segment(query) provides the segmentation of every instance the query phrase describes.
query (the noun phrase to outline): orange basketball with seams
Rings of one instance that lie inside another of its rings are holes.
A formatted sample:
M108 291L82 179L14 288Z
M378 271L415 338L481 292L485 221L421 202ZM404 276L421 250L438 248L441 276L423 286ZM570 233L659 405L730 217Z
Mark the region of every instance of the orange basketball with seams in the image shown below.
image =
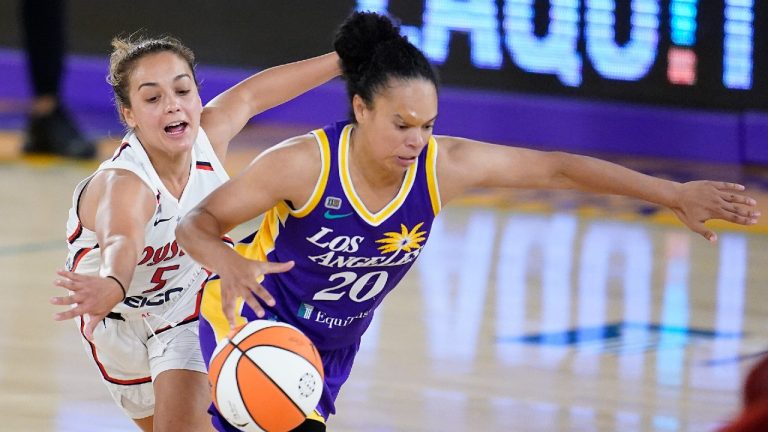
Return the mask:
M255 320L234 330L230 335L219 342L212 356L209 368L209 376L214 404L226 420L234 426L246 432L276 431L288 431L300 425L315 408L323 391L323 366L318 352L310 340L296 328L287 324L264 320Z

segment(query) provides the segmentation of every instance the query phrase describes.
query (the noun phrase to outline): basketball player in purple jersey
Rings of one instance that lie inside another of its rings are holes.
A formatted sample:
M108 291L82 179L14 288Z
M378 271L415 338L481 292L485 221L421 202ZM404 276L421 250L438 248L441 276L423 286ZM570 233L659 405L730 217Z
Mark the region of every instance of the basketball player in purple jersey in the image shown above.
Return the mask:
M471 189L487 187L575 189L634 197L671 208L684 224L710 241L716 241L716 235L703 225L706 220L717 218L744 225L757 223L756 201L741 194L744 188L738 184L710 181L696 181L683 184L648 176L599 159L557 152L544 152L479 142L462 138L431 135L437 116L437 79L425 56L401 35L388 18L372 13L354 13L338 31L334 45L341 60L351 105L351 122L335 124L286 141L258 156L246 170L225 184L188 213L177 228L177 239L187 253L216 273L204 288L200 337L204 357L208 361L217 341L232 327L253 319L268 318L290 323L305 332L318 347L325 369L325 390L315 413L297 431L323 431L329 415L335 413L334 400L349 375L361 338L383 298L394 288L415 261L429 236L433 220L445 203ZM231 250L218 239L230 229L261 214L265 214L260 230ZM211 407L215 425L222 431L236 431Z

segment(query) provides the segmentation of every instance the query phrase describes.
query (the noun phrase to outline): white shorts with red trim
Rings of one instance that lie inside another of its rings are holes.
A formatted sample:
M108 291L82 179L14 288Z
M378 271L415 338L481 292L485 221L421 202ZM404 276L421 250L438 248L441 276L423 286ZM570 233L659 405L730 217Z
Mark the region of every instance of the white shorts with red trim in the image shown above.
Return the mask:
M146 418L154 414L155 398L153 388L153 382L161 372L178 369L197 371L206 374L206 367L201 354L198 335L199 296L187 295L178 299L185 304L174 305L163 315L150 314L146 316L139 315L128 317L112 314L96 326L92 342L82 337L85 348L95 363L105 383L117 405L130 417L134 419ZM84 326L83 320L79 317L75 319L82 335Z

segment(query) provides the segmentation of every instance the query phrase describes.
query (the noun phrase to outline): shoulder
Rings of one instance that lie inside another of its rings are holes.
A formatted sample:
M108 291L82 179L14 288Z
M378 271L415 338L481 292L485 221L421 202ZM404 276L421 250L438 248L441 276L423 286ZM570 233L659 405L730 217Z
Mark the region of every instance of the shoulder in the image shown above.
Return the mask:
M121 213L140 212L148 221L155 209L156 200L153 190L135 173L126 169L110 168L97 171L85 187L79 203L79 214L84 225L89 229L93 229L96 217L100 209L109 208Z
M129 132L115 151L110 159L105 160L100 164L98 172L113 169L121 170L134 173L137 176L147 182L151 183L149 179L150 175L155 169L153 165L134 132Z
M315 181L322 165L321 151L313 134L307 134L290 138L266 150L253 161L259 172L268 172L273 176L289 184L301 184Z
M311 196L321 174L321 160L319 147L313 135L301 135L286 140L262 152L242 171L236 175L205 199L206 206L228 208L233 212L252 217L261 214L281 201L289 201L295 204L305 203Z
M294 202L301 202L309 196L307 191L311 191L321 174L323 164L320 147L314 135L310 133L290 138L266 150L256 157L243 174L253 186L264 187L273 190L282 199L288 199Z
M437 162L444 172L443 176L447 175L454 169L460 168L462 161L466 161L466 158L471 155L474 142L464 138L449 136L441 136L435 135L434 138L437 144L438 152Z
M455 157L456 153L470 149L475 141L464 138L444 135L433 135L434 138L442 154L449 156Z
M446 166L454 166L461 170L482 168L485 164L497 162L501 159L506 159L514 156L521 151L526 151L523 149L508 145L502 145L475 140L466 138L451 136L434 136L439 145L439 163Z
M437 175L441 197L444 203L462 194L468 189L478 186L486 174L486 169L489 162L503 155L488 154L488 147L495 147L486 143L465 138L450 136L434 136L438 145L437 166Z
M101 196L105 191L110 190L120 193L122 198L128 201L148 198L154 200L154 193L146 181L135 172L131 170L120 168L108 168L97 171L92 178L88 185L88 194L95 194Z
M317 141L314 135L310 134L305 134L287 139L276 145L267 149L258 156L254 162L260 165L268 165L283 170L294 172L304 170L320 164L321 154Z

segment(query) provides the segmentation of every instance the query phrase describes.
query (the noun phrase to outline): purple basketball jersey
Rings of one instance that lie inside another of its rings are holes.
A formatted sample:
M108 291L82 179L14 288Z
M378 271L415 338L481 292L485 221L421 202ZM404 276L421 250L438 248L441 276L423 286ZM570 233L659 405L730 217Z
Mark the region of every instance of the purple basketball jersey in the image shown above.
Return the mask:
M400 190L390 203L374 215L366 208L354 190L347 167L350 135L354 126L344 123L338 123L312 132L319 144L323 160L322 173L311 199L302 209L291 209L284 202L271 210L247 249L247 257L266 256L269 261L284 262L294 260L296 264L290 272L266 275L262 285L276 298L276 306L270 310L279 320L292 324L306 333L320 350L335 349L356 344L370 323L375 309L404 276L420 253L428 237L433 220L440 207L436 184L435 167L437 146L433 139L406 173Z
M294 325L305 333L320 351L325 371L324 391L316 410L323 418L335 413L335 400L341 387L348 377L362 336L372 320L375 309L404 276L419 255L427 239L435 216L441 207L436 179L437 145L433 137L414 164L406 171L400 190L390 202L374 215L366 208L354 190L347 167L350 135L353 125L338 123L312 132L321 150L322 170L312 196L304 206L296 210L283 201L267 212L257 233L239 242L234 248L245 257L276 262L295 261L295 265L289 272L265 275L261 283L277 301L274 307L266 307L267 317ZM207 364L218 340L227 334L229 328L221 310L219 280L215 274L205 287L201 309L200 339L204 358ZM256 319L255 313L244 303L238 322ZM231 430L212 405L211 411L219 430Z

